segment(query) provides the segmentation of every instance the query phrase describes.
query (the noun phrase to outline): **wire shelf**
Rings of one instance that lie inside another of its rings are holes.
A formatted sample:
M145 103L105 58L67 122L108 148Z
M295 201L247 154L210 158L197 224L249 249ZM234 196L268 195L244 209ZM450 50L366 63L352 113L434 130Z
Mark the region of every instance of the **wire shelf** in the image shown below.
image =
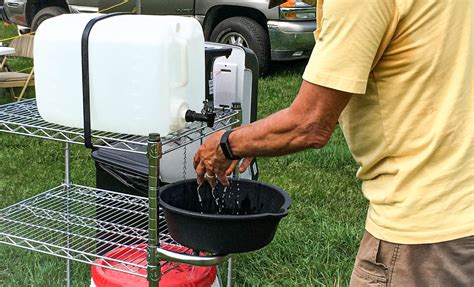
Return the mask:
M67 127L46 122L41 117L38 111L35 99L32 99L0 106L0 132L3 132L51 140L76 144L84 144L84 135L82 129ZM203 138L215 132L235 125L239 123L236 116L240 112L227 108L221 108L216 110L216 120L213 128L209 128L204 124L199 122L189 123L185 129L172 133L162 138L163 148L163 154L165 154ZM92 131L92 140L94 145L103 148L118 150L142 154L146 154L147 138L146 136L131 135L97 131Z
M143 277L147 276L146 251L146 244L148 237L148 198L134 196L76 185L62 185L41 194L0 210L0 243L35 251L80 262L99 266ZM170 236L161 209L159 230L161 247L171 251L190 254L191 250L176 243ZM173 263L161 261L162 266ZM171 270L174 266L167 266L166 270Z

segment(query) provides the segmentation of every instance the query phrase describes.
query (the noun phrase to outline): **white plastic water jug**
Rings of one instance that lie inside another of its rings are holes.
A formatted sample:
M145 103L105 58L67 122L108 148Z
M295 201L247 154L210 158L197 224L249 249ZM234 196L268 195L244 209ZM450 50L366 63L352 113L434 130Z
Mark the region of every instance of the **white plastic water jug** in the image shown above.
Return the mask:
M201 111L205 95L204 62L204 39L201 27L197 20L189 17L137 15L117 15L97 22L92 28L89 39L90 122L93 130L142 135L157 133L164 135L184 127L185 123L184 116L187 109ZM36 33L34 49L35 83L38 110L43 119L49 122L72 127L83 128L83 101L81 39L88 21L102 14L66 14L44 21Z

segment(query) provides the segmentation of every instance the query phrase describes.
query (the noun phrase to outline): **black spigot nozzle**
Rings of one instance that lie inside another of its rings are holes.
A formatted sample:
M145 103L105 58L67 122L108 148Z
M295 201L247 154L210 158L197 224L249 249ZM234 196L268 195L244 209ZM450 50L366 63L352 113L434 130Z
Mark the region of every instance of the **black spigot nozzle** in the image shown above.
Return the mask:
M185 118L186 122L193 122L195 121L206 122L208 127L213 127L214 125L216 114L214 113L208 113L204 114L195 112L196 111L188 110L185 115Z
M207 120L207 119L206 115L199 113L196 112L191 110L187 110L189 111L186 111L185 118L186 122L192 122L197 121L206 122Z

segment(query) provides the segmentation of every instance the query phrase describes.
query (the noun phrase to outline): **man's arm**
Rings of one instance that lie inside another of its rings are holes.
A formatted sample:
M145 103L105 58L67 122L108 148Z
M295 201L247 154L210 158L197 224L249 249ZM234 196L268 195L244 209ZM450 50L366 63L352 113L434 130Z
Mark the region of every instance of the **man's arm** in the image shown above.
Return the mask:
M303 81L299 93L290 107L275 113L266 118L236 129L229 137L229 142L234 155L248 158L260 156L273 156L282 155L299 151L309 148L319 148L325 145L333 132L340 114L350 99L351 94L327 88ZM220 138L224 131L211 135L196 153L194 160L198 182L202 182L206 173L211 177L215 175L226 186L228 182L225 174L233 162L225 158L219 145ZM210 183L216 184L211 178Z
M243 157L270 156L277 156L291 153L303 150L309 148L321 148L328 142L334 130L340 114L350 99L351 94L327 88L303 81L298 94L291 106L271 115L266 118L235 130L229 137L229 143L234 154Z

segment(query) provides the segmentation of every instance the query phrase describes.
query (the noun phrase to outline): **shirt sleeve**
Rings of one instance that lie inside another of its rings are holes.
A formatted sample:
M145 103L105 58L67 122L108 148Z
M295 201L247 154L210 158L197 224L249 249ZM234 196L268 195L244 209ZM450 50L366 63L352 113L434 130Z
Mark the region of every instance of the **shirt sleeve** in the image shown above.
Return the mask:
M397 12L393 1L383 0L328 0L324 2L318 0L318 30L314 33L316 44L302 78L314 84L346 92L358 94L365 94L369 75L383 48L381 44L389 36L387 32L392 24Z

